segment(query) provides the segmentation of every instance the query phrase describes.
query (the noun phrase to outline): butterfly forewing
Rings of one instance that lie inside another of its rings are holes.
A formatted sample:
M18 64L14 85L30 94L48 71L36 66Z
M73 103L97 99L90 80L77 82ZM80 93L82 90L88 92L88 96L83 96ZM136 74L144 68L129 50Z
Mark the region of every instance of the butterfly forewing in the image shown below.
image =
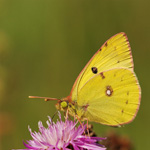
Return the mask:
M76 101L78 93L80 90L88 80L89 80L94 76L101 72L111 69L122 67L127 68L132 70L133 68L133 63L131 51L127 36L126 35L126 34L122 32L118 34L117 34L106 41L103 45L95 54L87 64L79 75L75 82L70 95L73 101Z
M125 68L117 68L119 69L114 69L101 73L98 74L92 78L83 86L78 94L77 101L79 107L86 108L85 110L84 117L82 118L86 118L90 121L98 122L99 123L113 126L117 126L128 123L133 120L134 116L135 117L140 104L140 100L141 96L140 87L137 79L133 71Z

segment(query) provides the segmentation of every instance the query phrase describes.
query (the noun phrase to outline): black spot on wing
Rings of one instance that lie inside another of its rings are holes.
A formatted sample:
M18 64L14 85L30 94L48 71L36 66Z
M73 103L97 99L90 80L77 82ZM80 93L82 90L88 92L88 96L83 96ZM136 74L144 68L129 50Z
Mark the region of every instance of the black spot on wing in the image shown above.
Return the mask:
M100 74L103 80L105 77L102 71Z
M92 67L91 69L94 74L97 74L98 73L98 69L96 67Z
M100 47L99 51L103 50L101 49Z
M127 95L129 95L129 91L127 91Z

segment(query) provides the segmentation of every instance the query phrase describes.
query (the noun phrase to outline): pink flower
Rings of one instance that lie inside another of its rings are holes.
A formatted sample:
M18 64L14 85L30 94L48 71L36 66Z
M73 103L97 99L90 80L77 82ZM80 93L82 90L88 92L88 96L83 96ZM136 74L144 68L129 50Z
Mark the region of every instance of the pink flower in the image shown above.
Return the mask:
M83 134L86 127L84 124L84 130L81 126L76 127L77 123L77 122L66 119L64 123L63 120L62 122L60 112L59 115L59 119L56 123L52 122L51 118L49 117L48 116L49 120L46 122L48 126L47 128L44 127L41 121L38 122L39 132L32 132L30 126L29 129L30 133L32 137L32 140L27 141L27 145L25 142L24 144L27 149L34 150L71 150L69 149L76 150L105 150L106 148L96 142L106 139L105 138L97 137L90 137L83 135Z

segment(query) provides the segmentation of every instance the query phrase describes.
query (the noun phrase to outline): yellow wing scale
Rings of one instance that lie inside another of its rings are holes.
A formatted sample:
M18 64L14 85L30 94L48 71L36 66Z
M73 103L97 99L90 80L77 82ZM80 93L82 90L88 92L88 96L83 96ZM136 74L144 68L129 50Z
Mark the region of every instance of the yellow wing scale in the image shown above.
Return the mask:
M56 108L66 112L66 109L68 113L73 116L78 116L79 119L83 120L87 120L107 125L114 126L118 126L129 123L134 119L136 115L140 105L141 95L141 90L136 76L133 70L134 66L133 67L133 62L131 50L127 37L125 33L122 32L115 35L105 42L101 48L94 55L83 69L77 78L75 82L71 91L70 95L62 99L43 97L34 96L30 96L30 98L44 98L46 101L51 100L57 100Z
M131 70L124 68L116 68L118 69L113 69L102 73L104 77L103 78L101 74L98 74L92 78L83 86L78 94L77 101L79 107L83 107L86 106L86 108L84 112L83 117L84 118L89 119L87 120L92 121L112 126L116 126L131 122L135 116L140 104L140 97L141 93L139 84L135 75Z
M77 78L74 84L70 94L67 98L70 102L75 103L76 107L75 113L77 114L79 118L83 120L87 119L90 121L96 122L107 125L113 126L117 126L128 123L132 121L136 115L139 108L141 96L141 90L136 76L133 70L134 68L133 60L130 45L127 37L125 33L122 32L115 35L106 41L100 49L94 55L83 69Z
M112 37L103 44L103 45L95 54L87 64L80 74L75 82L70 95L73 101L76 101L77 99L77 94L78 94L80 90L88 80L94 76L96 75L91 71L92 67L96 67L99 73L110 69L122 67L131 69L132 71L133 67L133 63L130 46L128 40L128 39L125 33L122 32Z

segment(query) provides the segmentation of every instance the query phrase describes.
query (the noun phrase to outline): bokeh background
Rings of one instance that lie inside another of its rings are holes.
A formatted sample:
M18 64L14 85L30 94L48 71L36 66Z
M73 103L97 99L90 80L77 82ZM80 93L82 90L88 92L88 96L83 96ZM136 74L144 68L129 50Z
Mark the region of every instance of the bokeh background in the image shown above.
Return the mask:
M28 129L28 124L33 130L38 130L37 124L39 120L46 122L48 115L52 116L56 110L54 106L55 102L45 102L39 99L28 99L29 95L47 96L60 98L68 95L76 78L81 70L92 56L106 40L115 34L124 31L128 36L131 45L135 66L135 70L142 88L142 100L139 112L136 118L132 123L121 128L114 128L94 123L94 131L100 136L105 135L109 130L113 130L121 135L128 136L133 143L136 150L149 149L150 131L150 102L149 98L150 68L150 19L150 1L148 0L99 0L12 0L0 0L0 149L7 150L14 148L24 148L23 144L23 140L31 139Z

